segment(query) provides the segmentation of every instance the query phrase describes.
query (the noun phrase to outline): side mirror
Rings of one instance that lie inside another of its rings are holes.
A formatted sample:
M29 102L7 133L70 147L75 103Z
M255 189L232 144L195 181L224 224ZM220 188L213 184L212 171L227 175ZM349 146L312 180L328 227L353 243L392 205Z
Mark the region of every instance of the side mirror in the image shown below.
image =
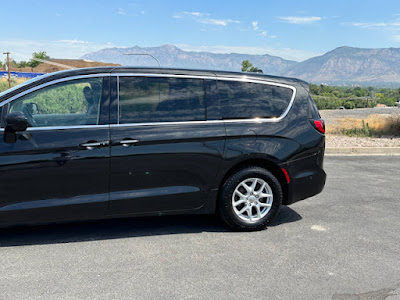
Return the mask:
M5 116L6 131L17 132L26 130L29 124L27 119L25 116L22 112L16 112L14 113L10 113Z
M6 125L4 133L4 139L5 143L15 143L17 139L17 135L16 132L23 131L27 129L28 125L28 121L24 114L20 112L14 112L16 113L11 113L6 115L5 118L5 123Z

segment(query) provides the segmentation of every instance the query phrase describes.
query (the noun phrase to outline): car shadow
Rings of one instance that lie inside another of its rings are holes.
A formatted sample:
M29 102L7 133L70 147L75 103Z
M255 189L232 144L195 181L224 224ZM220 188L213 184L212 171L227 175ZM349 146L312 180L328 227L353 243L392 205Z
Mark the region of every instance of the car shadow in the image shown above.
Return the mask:
M0 247L4 247L66 243L72 243L90 241L124 238L130 238L150 236L210 232L230 233L233 232L223 225L216 216L190 215L192 216L174 216L152 217L118 219L86 222L56 224L7 228L0 229ZM300 215L289 207L284 206L277 217L268 225L271 227L298 221L302 219Z

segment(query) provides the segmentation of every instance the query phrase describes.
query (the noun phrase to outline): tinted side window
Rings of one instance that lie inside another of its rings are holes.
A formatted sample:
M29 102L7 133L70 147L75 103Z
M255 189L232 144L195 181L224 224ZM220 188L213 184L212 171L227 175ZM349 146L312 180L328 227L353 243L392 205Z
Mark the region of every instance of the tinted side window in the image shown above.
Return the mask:
M88 78L68 81L48 86L23 96L11 102L9 105L7 113L18 112L22 112L27 118L30 127L63 126L90 125L97 125L99 121L100 106L103 78Z
M199 79L162 78L142 77L119 77L119 124L130 123L157 122L180 121L188 121L205 120L205 94L204 81Z
M293 92L291 89L282 87L265 84L252 83L228 81L218 81L218 87L222 108L221 110L223 119L261 118L267 118L278 117L284 113L290 102Z

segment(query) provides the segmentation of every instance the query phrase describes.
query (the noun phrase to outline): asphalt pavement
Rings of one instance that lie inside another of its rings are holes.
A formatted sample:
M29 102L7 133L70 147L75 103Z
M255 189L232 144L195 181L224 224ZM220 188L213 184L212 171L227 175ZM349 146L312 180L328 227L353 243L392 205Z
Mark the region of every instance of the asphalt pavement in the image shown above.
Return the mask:
M321 194L288 207L283 207L277 219L264 231L250 233L229 231L213 216L188 216L130 219L96 222L41 226L0 230L0 299L228 299L357 299L361 300L400 299L400 160L398 156L327 156L325 162L325 168L328 175L326 187Z

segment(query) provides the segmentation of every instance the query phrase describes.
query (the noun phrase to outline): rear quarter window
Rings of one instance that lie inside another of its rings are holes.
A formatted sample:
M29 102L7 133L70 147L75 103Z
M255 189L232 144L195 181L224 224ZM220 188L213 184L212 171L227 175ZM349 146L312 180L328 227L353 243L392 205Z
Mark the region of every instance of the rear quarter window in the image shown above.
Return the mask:
M293 90L289 88L267 84L252 83L244 82L226 81L218 81L218 89L220 97L222 116L223 119L234 119L257 118L272 118L281 116L287 108L291 100L293 94Z

